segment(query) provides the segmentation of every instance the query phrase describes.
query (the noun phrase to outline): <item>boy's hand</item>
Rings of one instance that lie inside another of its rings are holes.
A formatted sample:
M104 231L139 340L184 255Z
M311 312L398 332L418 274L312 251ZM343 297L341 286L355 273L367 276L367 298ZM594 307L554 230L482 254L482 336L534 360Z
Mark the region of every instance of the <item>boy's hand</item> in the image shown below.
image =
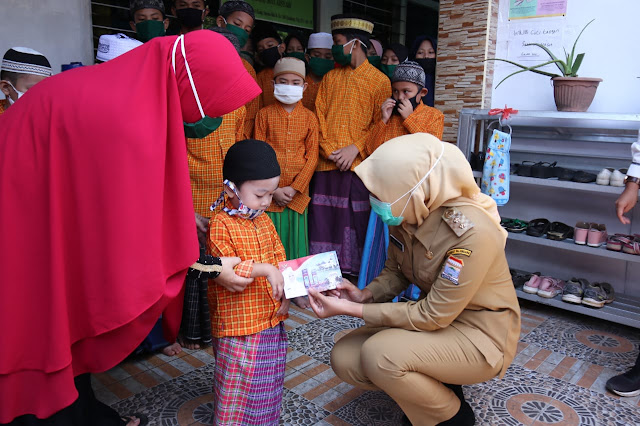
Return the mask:
M272 291L274 299L279 300L283 297L284 279L282 274L277 267L273 266L274 265L270 265L269 271L266 277L268 281L272 287Z
M195 218L197 229L198 238L200 245L206 247L208 227L209 227L209 218L202 216L195 212Z
M241 259L237 257L221 257L222 271L218 277L214 279L214 282L224 287L231 292L242 292L253 280L253 278L248 278L237 276L233 268L240 263Z
M290 306L290 300L288 299L284 299L281 301L281 305L276 314L278 316L283 316L287 314Z
M329 157L329 159L335 162L340 171L344 171L349 170L352 164L359 152L358 148L353 144L352 144L345 147L332 152L332 153Z
M274 193L273 198L277 206L283 207L287 205L292 200L293 196L289 196L290 192L285 189L289 188L291 187L285 187L281 188L278 188ZM295 194L295 190L292 190L293 194L294 196Z
M391 98L388 98L388 99L384 101L381 107L382 119L383 123L387 124L391 116L396 103L395 99Z
M405 121L414 110L412 105L410 101L406 99L403 100L399 102L398 111L403 119Z

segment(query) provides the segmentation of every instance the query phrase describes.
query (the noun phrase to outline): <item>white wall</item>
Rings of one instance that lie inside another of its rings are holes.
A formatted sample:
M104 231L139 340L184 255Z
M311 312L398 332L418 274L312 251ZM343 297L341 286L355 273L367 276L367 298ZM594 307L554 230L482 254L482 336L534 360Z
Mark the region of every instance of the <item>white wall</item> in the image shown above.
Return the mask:
M43 53L51 63L54 73L60 73L61 64L76 61L80 61L86 64L93 64L93 51L91 21L91 6L89 0L0 0L0 57L11 47L16 46L28 47Z
M576 49L576 53L585 53L585 57L578 74L583 77L598 77L603 78L589 112L640 113L640 24L638 20L640 13L640 0L612 0L605 2L598 0L568 0L566 17L540 18L508 21L509 0L500 0L496 58L506 58L520 47L523 40L513 36L513 30L524 25L550 29L557 28L561 30L560 40L546 39L556 45L551 50L558 56L563 54L562 46L569 50L581 28L592 19L596 19L583 34ZM530 110L555 110L552 87L548 77L528 72L511 77L495 89L500 80L518 68L509 64L496 62L492 100L492 107L501 108L506 104L517 109ZM544 55L544 61L532 61L514 60L519 63L531 65L547 61ZM555 66L549 66L549 72L559 72Z

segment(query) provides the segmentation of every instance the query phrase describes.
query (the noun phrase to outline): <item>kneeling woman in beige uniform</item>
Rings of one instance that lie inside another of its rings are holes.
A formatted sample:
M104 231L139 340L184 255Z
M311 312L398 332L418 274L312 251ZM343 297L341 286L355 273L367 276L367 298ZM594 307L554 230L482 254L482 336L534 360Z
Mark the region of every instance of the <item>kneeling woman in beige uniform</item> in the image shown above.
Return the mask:
M472 425L475 421L472 409L464 400L461 385L479 383L504 374L515 354L520 330L520 311L504 252L506 233L501 227L495 201L479 192L468 163L459 149L428 134L420 133L398 137L385 143L354 170L370 191L372 207L390 227L388 259L381 274L362 291L346 280L333 295L311 291L311 307L321 318L343 314L363 318L366 324L337 341L331 355L332 368L341 379L360 388L384 391L398 403L413 425ZM413 282L422 289L422 297L418 302L388 303Z

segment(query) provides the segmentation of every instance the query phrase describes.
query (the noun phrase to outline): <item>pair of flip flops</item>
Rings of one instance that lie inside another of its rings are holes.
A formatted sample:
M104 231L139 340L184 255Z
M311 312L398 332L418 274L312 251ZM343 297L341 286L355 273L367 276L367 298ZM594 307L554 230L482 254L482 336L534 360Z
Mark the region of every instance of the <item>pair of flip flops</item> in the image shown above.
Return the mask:
M560 241L573 237L574 228L561 222L550 222L549 220L542 218L538 218L529 222L526 231L527 235L538 237L546 235L548 239Z

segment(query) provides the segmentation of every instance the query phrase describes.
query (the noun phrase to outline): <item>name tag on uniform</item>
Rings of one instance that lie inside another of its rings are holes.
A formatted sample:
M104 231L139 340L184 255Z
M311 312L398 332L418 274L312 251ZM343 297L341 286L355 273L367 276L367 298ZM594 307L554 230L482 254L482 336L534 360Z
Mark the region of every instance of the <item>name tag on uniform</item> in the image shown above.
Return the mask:
M457 258L453 256L449 256L446 260L442 272L441 277L450 281L457 286L459 283L459 276L461 271L464 264L462 260Z
M394 244L397 248L401 250L401 252L404 252L404 244L399 240L395 237L393 235L389 234L390 240L391 243Z

